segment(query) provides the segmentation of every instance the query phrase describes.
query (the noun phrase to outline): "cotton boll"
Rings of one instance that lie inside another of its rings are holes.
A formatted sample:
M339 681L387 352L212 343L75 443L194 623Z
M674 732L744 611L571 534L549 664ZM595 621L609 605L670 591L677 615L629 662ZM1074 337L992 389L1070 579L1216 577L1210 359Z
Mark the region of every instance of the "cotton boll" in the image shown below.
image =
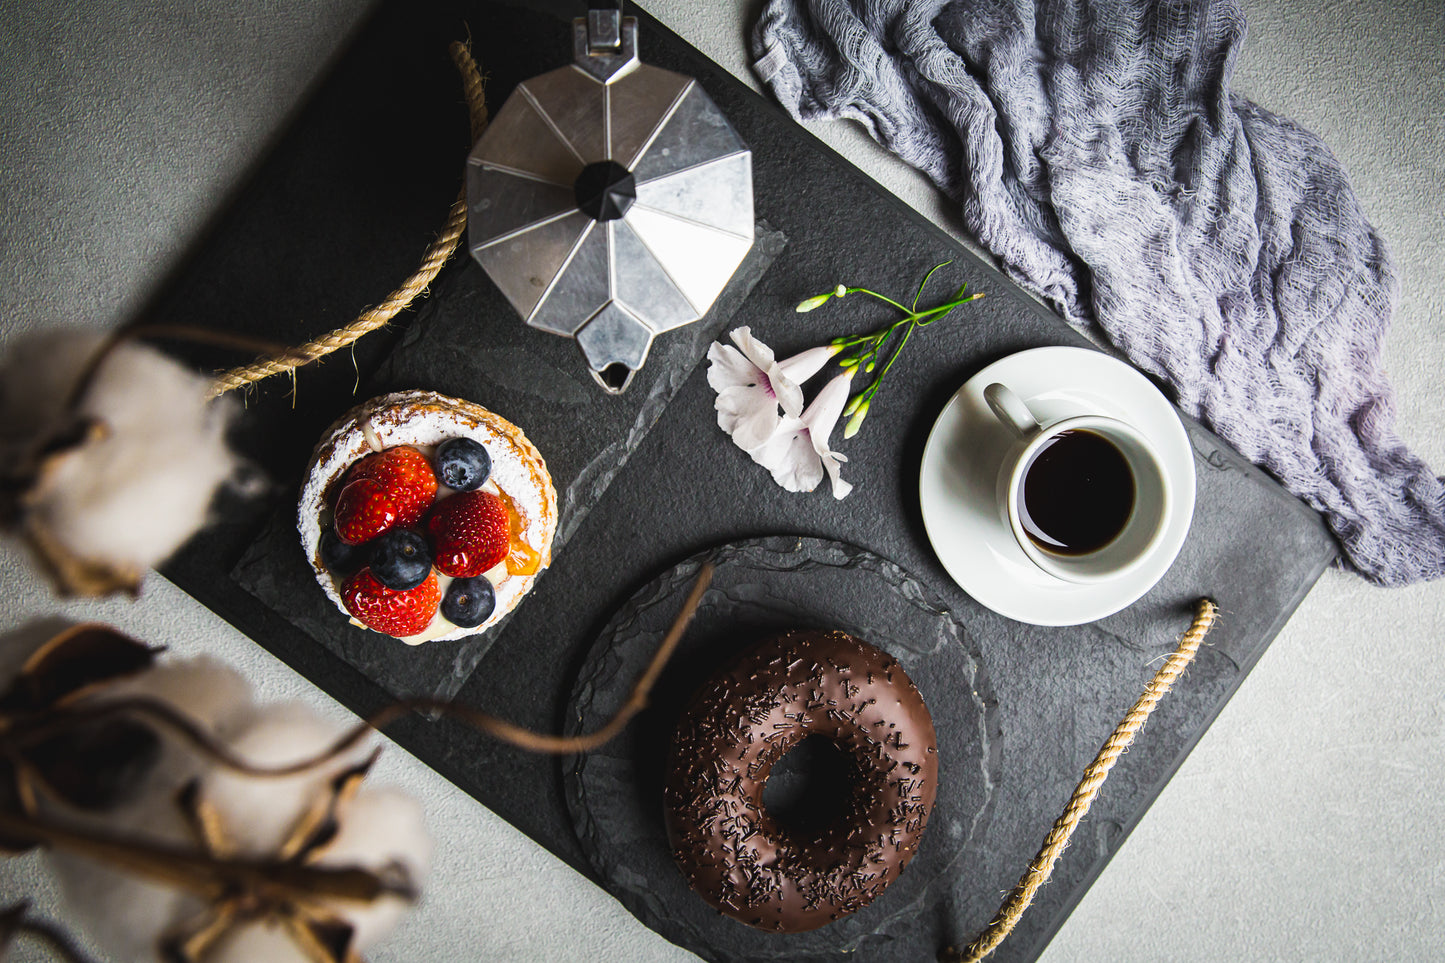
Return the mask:
M120 963L155 963L157 938L176 923L202 911L200 900L178 890L142 880L81 856L55 851L48 856L68 904L67 920L86 932L96 943L105 948L107 959Z
M165 559L205 522L214 492L237 468L224 438L232 406L207 404L208 382L147 347L127 344L103 365L79 409L83 413L103 420L109 434L83 447L61 463L45 504L36 507L61 542L87 557L122 560L149 569Z
M181 891L129 875L87 858L57 850L49 858L77 924L93 936L116 961L154 961L157 936L173 925L202 911L200 901ZM199 658L162 664L108 686L97 702L142 695L165 702L199 728L222 736L254 712L249 686L237 671L213 658ZM68 812L65 817L114 834L191 847L197 843L175 800L178 788L209 769L212 763L185 744L165 738L163 755L129 802L100 816Z
M9 473L42 467L19 502L21 526L68 593L102 594L120 587L134 588L145 571L161 563L206 522L215 490L238 474L241 464L226 444L226 431L237 409L232 401L208 401L210 382L150 347L129 341L116 348L98 368L74 411L67 408L73 389L104 341L94 332L48 332L14 345L0 370L0 422L5 425L0 445ZM37 466L34 457L59 437L75 442ZM113 576L68 576L78 559L82 569L109 569ZM77 435L74 429L88 422L95 427L89 435Z
M218 767L211 770L202 781L202 797L215 807L239 855L274 856L301 816L338 772L365 759L370 747L362 745L325 764L290 777L255 777ZM238 755L255 765L277 767L315 756L333 744L339 733L306 708L295 703L253 708L251 720L228 744Z
M315 864L334 867L357 866L376 871L393 861L401 863L419 886L429 869L433 845L427 831L423 811L417 801L396 789L383 788L363 788L348 806L338 835ZM369 905L337 902L335 909L356 928L355 944L358 951L364 951L385 937L399 922L411 905L398 897L383 897Z
M217 659L203 656L188 660L160 663L138 675L112 684L98 698L105 701L140 696L163 702L201 731L206 732L224 742L248 722L254 712L249 685L235 669ZM162 736L163 752L134 800L110 815L108 824L140 831L154 831L156 813L179 814L173 799L178 788L209 770L215 763L188 743L170 737L170 733L152 722ZM191 840L179 818L175 819L176 841L187 842Z
M65 462L65 475L58 483L50 521L57 535L77 549L103 558L126 559L149 569L162 561L204 524L215 490L236 471L236 462L224 438L234 406L208 403L209 379L194 374L154 350L138 345L125 345L103 365L81 405L81 412L104 420L111 433Z
M154 963L157 936L179 921L190 917L202 910L202 903L190 894L122 871L103 863L57 848L48 857L69 908L65 917L106 949L108 959ZM196 844L174 799L177 784L160 773L153 773L142 795L131 803L100 818L67 815L70 820L80 822L111 835L191 847Z
M189 815L199 816L216 857L267 861L285 858L298 826L317 804L336 803L336 834L316 847L290 856L312 865L370 870L388 879L387 868L400 864L413 885L427 872L432 848L419 804L398 790L353 786L354 798L337 799L335 779L371 757L370 739L319 765L287 777L244 774L222 764L146 715L136 714L162 736L163 753L125 802L98 813L47 805L45 813L114 838L200 851L205 848ZM324 755L343 733L301 704L255 705L246 681L230 667L210 657L156 665L110 684L85 699L94 702L141 697L161 701L239 758L261 768L278 768ZM155 961L160 940L184 926L225 921L215 913L246 905L254 894L230 893L213 907L189 891L113 868L110 864L60 847L46 851L69 905L67 916L105 948L109 960ZM259 960L310 963L294 934L275 914L224 927L219 941L206 952L207 963ZM412 904L399 895L385 896L372 903L304 898L295 903L317 925L341 921L354 927L353 945L362 950L388 934ZM200 809L181 805L182 788L196 785ZM284 903L272 910L289 912Z
M320 768L293 777L257 779L221 770L212 771L202 783L202 797L215 809L236 851L244 856L273 856L313 802L330 791L330 780L342 770L365 759L370 747L362 745ZM379 872L393 862L404 866L415 883L423 878L430 864L432 846L420 805L399 790L364 786L342 808L338 832L313 861L314 866L357 867ZM233 749L254 763L278 765L314 754L332 744L337 733L299 705L258 709L254 723L230 742ZM369 904L340 901L328 903L332 912L355 927L355 946L360 951L386 937L410 908L409 901L389 895ZM272 956L217 955L216 959L280 959ZM240 946L270 937L248 932Z
M254 710L250 685L238 671L215 657L201 656L190 659L161 662L139 675L118 681L106 689L104 699L138 696L148 697L164 703L203 730L225 739L239 730L251 717Z
M17 463L32 453L38 440L53 437L68 421L65 404L88 361L104 343L102 332L78 330L60 330L43 332L17 340L10 347L0 365L0 454L7 463Z
M261 960L267 963L311 963L311 959L280 925L270 922L258 922L236 927L218 942L205 956L206 963L256 963Z
M217 811L238 854L272 857L314 800L329 791L330 780L342 770L365 759L370 747L362 745L323 767L294 777L257 779L216 769L203 781L202 796ZM414 882L421 882L430 864L432 845L419 803L398 790L362 786L356 796L343 806L338 832L313 862L317 866L358 867L378 872L395 861L406 868ZM253 724L231 741L232 748L252 762L277 765L317 753L334 742L337 733L301 706L288 705L259 709ZM360 951L388 935L411 905L399 897L384 897L368 905L341 901L329 904L334 913L356 927L355 944Z

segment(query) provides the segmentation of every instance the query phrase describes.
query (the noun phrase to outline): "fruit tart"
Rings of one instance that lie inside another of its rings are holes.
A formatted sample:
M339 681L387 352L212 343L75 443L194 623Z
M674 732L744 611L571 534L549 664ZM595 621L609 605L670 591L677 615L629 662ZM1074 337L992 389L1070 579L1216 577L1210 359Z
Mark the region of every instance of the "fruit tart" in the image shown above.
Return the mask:
M378 397L348 412L328 430L313 454L298 508L298 528L305 552L324 591L355 623L411 643L458 638L483 631L513 609L550 561L551 544L557 521L557 496L542 456L517 427L479 405L427 391L406 391Z

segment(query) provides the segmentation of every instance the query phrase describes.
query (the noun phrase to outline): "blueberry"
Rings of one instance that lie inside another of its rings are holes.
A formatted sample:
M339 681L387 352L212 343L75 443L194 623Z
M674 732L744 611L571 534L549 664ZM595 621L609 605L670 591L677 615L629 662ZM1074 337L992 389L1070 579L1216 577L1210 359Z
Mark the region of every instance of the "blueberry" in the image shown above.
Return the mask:
M432 568L432 552L424 536L417 532L402 528L393 528L367 544L370 550L369 566L372 574L378 582L390 589L401 591L412 589L424 582Z
M321 533L320 546L320 555L324 567L334 575L346 576L354 573L366 564L368 549L365 545L355 545L344 542L336 533L333 527L329 526Z
M460 627L467 628L475 627L485 622L495 608L495 595L492 585L484 575L475 577L454 579L449 585L440 606L441 613L447 620Z
M436 452L435 465L438 478L441 483L456 491L471 491L479 488L487 481L491 471L491 460L485 446L469 438L461 437L448 440L441 445Z

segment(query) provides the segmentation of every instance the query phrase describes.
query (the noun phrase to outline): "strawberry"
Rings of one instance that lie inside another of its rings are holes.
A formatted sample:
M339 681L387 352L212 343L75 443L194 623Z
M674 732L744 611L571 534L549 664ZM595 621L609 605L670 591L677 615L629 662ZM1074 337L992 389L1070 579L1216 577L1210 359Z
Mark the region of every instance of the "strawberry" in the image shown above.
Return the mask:
M477 490L455 494L439 501L426 526L434 547L434 564L443 573L454 577L469 578L485 573L506 558L510 550L508 513L500 498L489 492Z
M369 568L363 568L344 583L341 594L347 611L369 628L397 637L416 635L428 626L438 609L441 596L437 575L433 570L420 585L412 589L400 591L387 588L374 578Z
M400 512L394 499L374 480L363 478L346 484L337 500L334 515L335 531L344 543L355 545L368 541L387 531L399 523Z
M431 505L437 494L437 479L431 464L427 457L415 447L399 446L367 455L351 466L346 477L348 484L358 480L367 479L376 482L394 503L398 516L396 524L406 526L415 525Z
M368 542L389 531L407 526L406 518L420 515L407 499L366 477L346 484L337 500L334 516L334 526L341 539L352 546Z

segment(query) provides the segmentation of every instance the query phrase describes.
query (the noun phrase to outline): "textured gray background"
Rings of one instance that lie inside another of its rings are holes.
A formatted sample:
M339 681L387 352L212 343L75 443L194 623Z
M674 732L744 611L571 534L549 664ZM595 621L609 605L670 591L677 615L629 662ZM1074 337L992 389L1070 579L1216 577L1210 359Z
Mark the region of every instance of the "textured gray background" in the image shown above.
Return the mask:
M1436 653L1445 633L1445 584L1386 591L1333 571L1322 579L1046 952L1044 960L1445 959L1445 661ZM135 312L182 256L368 6L360 0L105 3L4 0L0 16L0 338L61 322L119 323ZM1399 396L1400 434L1438 470L1445 466L1445 356L1438 339L1445 322L1445 6L1440 0L1276 1L1248 3L1250 34L1235 82L1240 93L1317 131L1332 145L1400 265L1405 291L1385 353ZM615 902L395 746L384 755L377 779L401 784L422 798L440 848L426 900L372 960L655 960L687 958L628 916ZM343 720L338 705L168 583L153 577L141 602L55 603L30 575L22 557L9 543L0 548L1 631L46 614L103 619L181 654L212 652L241 667L265 699L301 699ZM748 78L742 30L751 19L747 0L700 5L684 0L655 0L647 8L732 72ZM927 215L951 230L957 222L922 181L848 125L824 125L814 132ZM28 858L0 864L0 896L30 895L55 912L51 887L39 864Z

